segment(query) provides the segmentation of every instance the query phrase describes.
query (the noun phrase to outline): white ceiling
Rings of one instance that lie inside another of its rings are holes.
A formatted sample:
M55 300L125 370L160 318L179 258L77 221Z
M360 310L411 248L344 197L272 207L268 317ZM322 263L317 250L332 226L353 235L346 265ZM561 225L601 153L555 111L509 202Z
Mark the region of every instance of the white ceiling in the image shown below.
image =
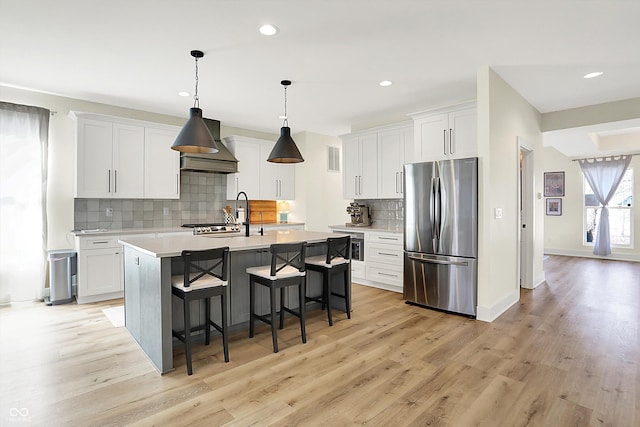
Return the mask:
M200 63L200 105L206 117L216 118L228 125L278 133L284 100L281 79L294 81L288 92L289 123L294 133L304 130L338 136L364 123L404 120L409 113L476 98L476 71L483 66L491 66L541 113L640 96L640 24L640 0L315 0L113 0L100 2L83 0L0 0L0 84L33 89L80 99L184 117L194 101L176 95L180 91L194 91L194 60L188 53L194 48L206 52ZM271 38L260 35L257 27L266 22L278 25L280 32ZM584 73L600 70L606 73L597 79L583 80ZM379 87L378 82L387 78L395 83L390 88Z

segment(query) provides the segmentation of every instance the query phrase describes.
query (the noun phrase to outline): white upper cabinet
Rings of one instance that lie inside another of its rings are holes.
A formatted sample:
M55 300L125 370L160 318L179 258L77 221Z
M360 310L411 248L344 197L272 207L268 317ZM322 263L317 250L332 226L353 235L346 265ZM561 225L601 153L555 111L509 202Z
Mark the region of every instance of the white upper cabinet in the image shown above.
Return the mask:
M266 161L275 145L275 142L266 141L261 146L261 159L265 162L261 164L260 185L260 199L269 200L293 200L295 197L295 173L293 164L286 164L272 163Z
M343 137L343 197L346 199L355 199L376 198L378 195L378 145L376 133L359 135L348 135Z
M475 103L468 103L443 109L413 114L414 124L414 144L415 149L413 161L417 162L477 156L477 116Z
M402 198L404 194L403 171L403 165L411 161L413 154L413 127L411 123L398 128L383 130L378 132L378 198Z
M295 200L295 170L293 164L277 164L266 161L275 143L271 141L239 136L231 136L224 139L225 144L238 160L238 173L227 175L227 200L235 200L239 191L244 191L251 200Z
M179 154L170 148L179 130L177 127L93 114L73 113L77 120L76 137L76 169L75 198L179 198Z
M145 198L163 199L179 199L180 193L180 152L170 149L179 134L179 129L169 130L145 128L144 165L144 194Z
M89 198L142 198L144 189L143 184L144 127L120 124L97 120L80 118L78 120L77 135L76 197Z

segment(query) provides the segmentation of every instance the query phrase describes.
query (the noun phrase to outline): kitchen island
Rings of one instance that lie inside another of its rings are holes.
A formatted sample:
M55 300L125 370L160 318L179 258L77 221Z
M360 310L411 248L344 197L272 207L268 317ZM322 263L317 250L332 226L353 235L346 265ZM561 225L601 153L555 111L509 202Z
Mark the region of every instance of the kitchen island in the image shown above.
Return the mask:
M233 328L247 322L249 318L249 302L248 279L245 271L247 267L270 264L269 248L271 244L306 241L309 245L306 256L322 253L327 237L338 237L333 233L311 232L299 230L273 230L262 235L252 235L248 237L241 235L188 235L148 238L124 238L118 241L124 248L124 272L125 326L161 374L173 370L172 326L179 330L182 326L182 308L178 301L173 301L171 289L171 275L182 273L181 250L201 250L228 246L230 250L230 270L228 288L228 301L229 325ZM202 306L192 307L192 324L201 324L203 316ZM268 293L256 293L256 303L268 306ZM220 322L220 314L214 309L211 316L216 322ZM308 277L309 287L314 292L313 282Z

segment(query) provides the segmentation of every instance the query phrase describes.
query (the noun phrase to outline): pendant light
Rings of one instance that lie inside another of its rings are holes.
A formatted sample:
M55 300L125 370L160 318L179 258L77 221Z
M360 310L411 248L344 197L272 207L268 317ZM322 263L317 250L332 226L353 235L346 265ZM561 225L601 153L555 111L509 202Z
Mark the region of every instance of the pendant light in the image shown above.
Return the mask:
M203 120L202 110L199 107L198 84L198 60L204 56L204 52L197 50L191 50L191 56L195 58L195 82L194 107L190 109L190 117L178 136L171 148L176 151L192 153L217 153L219 149L214 139Z
M281 134L269 156L267 161L275 163L299 163L305 161L291 136L291 132L288 125L287 110L287 88L292 82L288 80L282 80L281 84L284 88L285 99L284 106L283 126L281 128Z

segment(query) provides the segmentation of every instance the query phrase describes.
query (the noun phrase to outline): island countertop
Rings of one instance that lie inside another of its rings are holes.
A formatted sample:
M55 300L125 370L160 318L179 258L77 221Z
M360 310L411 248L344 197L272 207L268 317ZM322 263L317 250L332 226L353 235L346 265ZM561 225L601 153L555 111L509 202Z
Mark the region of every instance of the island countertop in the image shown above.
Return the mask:
M337 237L336 233L316 232L297 230L270 230L261 235L251 235L247 238L243 233L235 234L231 237L227 234L213 234L178 236L171 236L148 238L125 238L118 240L125 248L129 247L157 258L181 256L182 250L202 250L228 246L231 252L236 251L252 250L268 248L272 244L298 242L305 241L309 243L325 242L328 237Z

